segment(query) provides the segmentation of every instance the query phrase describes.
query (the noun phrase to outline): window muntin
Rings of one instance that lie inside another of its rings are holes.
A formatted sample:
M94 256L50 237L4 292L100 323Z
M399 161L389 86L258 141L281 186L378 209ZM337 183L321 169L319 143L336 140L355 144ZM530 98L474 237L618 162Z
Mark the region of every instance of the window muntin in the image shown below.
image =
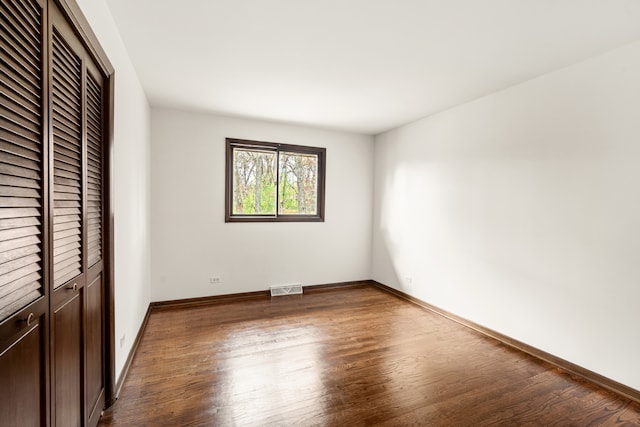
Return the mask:
M324 221L325 154L327 149L311 147L227 138L226 175L226 209L225 222L292 221Z

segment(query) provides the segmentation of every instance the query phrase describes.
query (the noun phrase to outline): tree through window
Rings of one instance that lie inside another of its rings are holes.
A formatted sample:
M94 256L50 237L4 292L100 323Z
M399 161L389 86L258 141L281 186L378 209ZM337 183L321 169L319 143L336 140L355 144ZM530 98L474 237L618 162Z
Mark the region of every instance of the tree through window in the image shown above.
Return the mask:
M279 221L324 221L324 182L326 149L321 148L243 140L227 138L226 173L226 222Z

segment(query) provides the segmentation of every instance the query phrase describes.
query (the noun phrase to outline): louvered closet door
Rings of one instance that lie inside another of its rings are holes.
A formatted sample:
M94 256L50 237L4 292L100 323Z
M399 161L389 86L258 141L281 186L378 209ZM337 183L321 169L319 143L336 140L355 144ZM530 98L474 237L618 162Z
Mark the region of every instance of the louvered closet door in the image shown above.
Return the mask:
M0 0L0 7L0 281L0 426L96 426L105 401L105 376L107 372L105 326L106 311L104 266L105 246L105 131L108 115L105 73L113 71L104 56L99 54L103 69L97 66L60 8L73 13L74 6L65 1L43 0Z
M103 244L104 194L103 175L104 105L104 81L101 75L91 62L87 62L86 75L86 159L86 239L87 273L85 297L85 410L87 425L96 425L103 407L105 398L104 364L104 305Z
M47 229L45 160L46 154L43 109L44 100L43 83L46 79L43 67L43 36L46 32L44 8L40 2L33 0L19 1L1 0L0 9L2 20L0 47L1 62L0 76L0 335L0 425L38 426L45 423L47 391L45 378L47 358L47 315L48 311L47 284L44 273L47 250L45 235Z
M53 206L52 213L52 281L51 322L52 326L51 343L53 393L52 400L52 418L54 425L67 427L80 426L84 418L83 355L83 345L82 341L85 277L83 273L83 151L83 48L58 10L50 6L51 44L50 64L51 76L51 130L52 136L50 146L52 153L50 176L52 183L50 194Z
M52 418L57 426L96 425L105 403L104 348L104 278L103 274L104 230L103 144L104 140L104 78L57 8L51 7L49 14L51 22L51 142L50 147L52 154L50 175L52 184L50 195L52 202L52 298L51 307L52 337L53 397Z

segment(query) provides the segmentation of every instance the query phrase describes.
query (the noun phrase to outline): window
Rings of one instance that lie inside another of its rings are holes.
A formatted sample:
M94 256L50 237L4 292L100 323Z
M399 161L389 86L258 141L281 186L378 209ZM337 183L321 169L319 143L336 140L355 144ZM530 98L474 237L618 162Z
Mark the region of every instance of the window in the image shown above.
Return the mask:
M327 149L311 147L226 138L226 153L225 222L276 222L297 221L319 222L324 221L325 156Z

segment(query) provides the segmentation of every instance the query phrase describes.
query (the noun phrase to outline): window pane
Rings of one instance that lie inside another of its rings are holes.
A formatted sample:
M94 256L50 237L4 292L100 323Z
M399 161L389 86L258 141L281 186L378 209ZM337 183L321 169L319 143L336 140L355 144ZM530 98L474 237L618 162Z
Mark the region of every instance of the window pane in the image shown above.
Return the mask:
M279 200L278 215L317 215L317 208L318 156L315 154L306 154L286 152L280 152L279 173L280 178L279 187Z
M276 209L276 187L275 183L276 153L272 151L266 151L235 148L233 154L233 200L232 213L239 215L275 215Z

